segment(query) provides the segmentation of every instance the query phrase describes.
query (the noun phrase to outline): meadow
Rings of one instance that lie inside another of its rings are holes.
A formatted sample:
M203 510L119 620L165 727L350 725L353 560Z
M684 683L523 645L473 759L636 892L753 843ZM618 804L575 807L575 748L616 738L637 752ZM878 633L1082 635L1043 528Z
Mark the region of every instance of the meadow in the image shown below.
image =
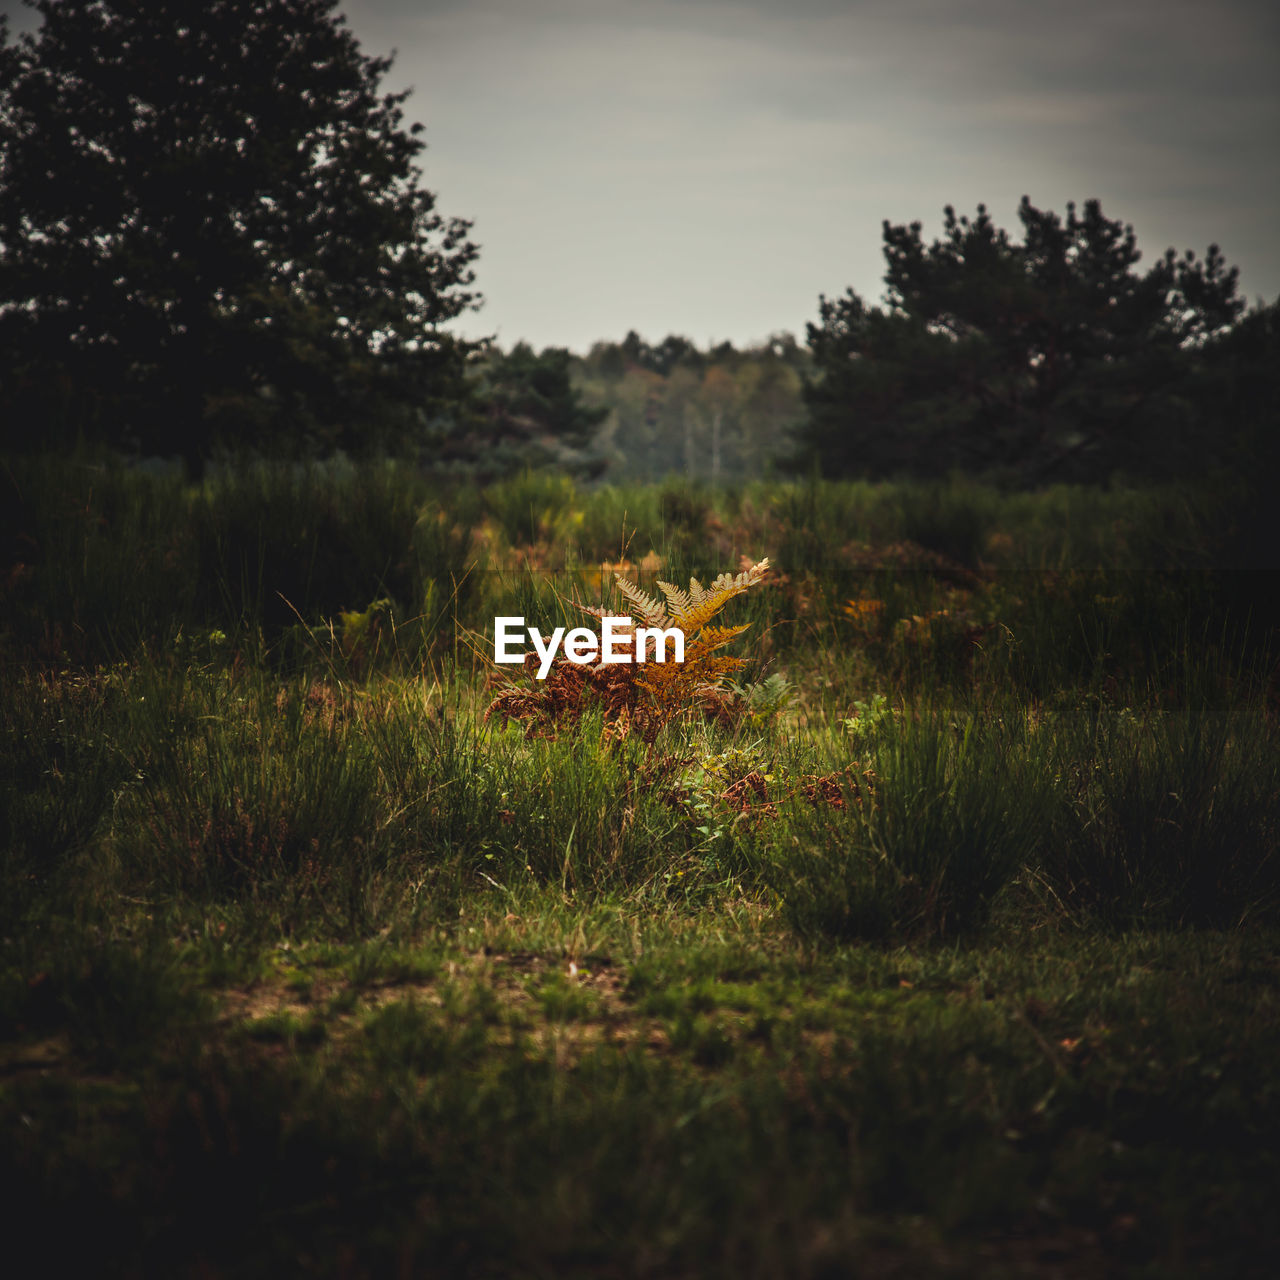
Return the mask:
M1275 1275L1280 1128L1280 766L1274 570L1244 553L1230 491L1065 487L1011 494L955 478L945 483L761 482L716 492L674 483L612 488L534 472L481 489L387 462L215 470L200 485L98 456L6 460L0 598L0 1174L17 1249L54 1274L518 1277ZM519 614L540 627L583 624L576 601L623 610L616 572L648 591L740 571L768 556L770 573L723 607L741 666L634 730L602 704L508 699L493 661L493 617Z

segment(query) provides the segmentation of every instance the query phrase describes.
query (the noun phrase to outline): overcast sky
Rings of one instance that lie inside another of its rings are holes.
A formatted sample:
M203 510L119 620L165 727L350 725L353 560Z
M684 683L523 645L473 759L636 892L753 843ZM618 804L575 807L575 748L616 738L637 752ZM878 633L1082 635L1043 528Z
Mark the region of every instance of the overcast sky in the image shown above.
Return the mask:
M424 180L444 213L473 219L484 306L461 326L466 333L579 349L634 328L654 342L670 332L743 344L816 318L818 296L854 288L871 300L882 296L881 221L922 221L932 237L948 201L964 212L984 200L998 223L1015 230L1018 199L1063 211L1067 200L1099 197L1105 214L1133 223L1147 263L1169 246L1198 251L1218 241L1250 300L1280 294L1280 4L1237 0L1075 0L1071 5L1025 0L346 0L340 6L367 53L399 52L386 88L414 87L406 113L427 126Z

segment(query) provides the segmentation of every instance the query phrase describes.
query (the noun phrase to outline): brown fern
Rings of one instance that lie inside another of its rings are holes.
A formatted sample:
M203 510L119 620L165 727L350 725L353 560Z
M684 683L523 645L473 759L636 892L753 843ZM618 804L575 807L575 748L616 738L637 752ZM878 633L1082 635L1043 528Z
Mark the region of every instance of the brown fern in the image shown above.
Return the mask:
M736 575L722 574L706 589L693 577L687 591L659 580L665 606L617 572L617 585L641 627L662 629L679 628L685 636L684 662L579 665L561 656L554 661L544 681L518 682L502 671L495 678L500 688L484 715L525 723L528 736L553 736L561 728L578 722L589 704L600 705L605 718L605 738L615 741L635 733L651 744L662 728L677 717L700 710L725 719L735 698L723 687L723 679L746 661L719 652L748 627L724 627L708 625L730 600L764 580L768 570L767 558ZM601 607L577 603L578 608L597 619L612 616ZM533 654L526 657L526 674L532 676Z

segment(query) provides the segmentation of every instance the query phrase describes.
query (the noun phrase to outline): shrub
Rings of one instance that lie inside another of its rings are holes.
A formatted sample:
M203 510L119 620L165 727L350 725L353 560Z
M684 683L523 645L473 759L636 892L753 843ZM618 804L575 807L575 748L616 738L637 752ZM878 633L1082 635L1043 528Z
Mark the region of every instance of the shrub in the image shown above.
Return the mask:
M998 723L980 726L973 718L958 724L930 718L886 723L878 729L879 745L872 760L877 778L870 804L797 810L790 823L778 827L772 838L772 880L783 899L786 917L800 935L813 941L946 937L983 925L995 901L1033 852L1048 813L1048 792L1024 741Z
M1280 765L1274 734L1257 708L1228 710L1193 701L1172 710L1153 710L1140 717L1123 708L1059 727L1060 769L1068 788L1052 839L1045 847L1043 874L1063 901L1111 924L1234 926L1274 911L1280 900Z

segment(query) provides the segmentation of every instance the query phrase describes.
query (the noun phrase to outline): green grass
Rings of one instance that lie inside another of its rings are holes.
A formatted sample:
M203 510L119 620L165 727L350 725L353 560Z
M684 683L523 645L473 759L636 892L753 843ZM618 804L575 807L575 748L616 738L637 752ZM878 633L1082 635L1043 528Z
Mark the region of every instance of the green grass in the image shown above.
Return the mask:
M1024 722L1005 723L989 708L980 714L905 716L886 722L874 743L864 744L876 775L868 796L849 797L843 809L816 807L777 832L770 862L790 923L803 938L939 937L965 933L985 923L994 902L1018 874L1033 863L1054 798L1039 743L1029 736Z
M1116 939L1053 935L937 950L843 947L815 955L757 916L714 913L701 922L568 908L559 896L516 904L542 918L531 930L497 911L387 955L387 977L350 1006L336 999L353 952L296 947L286 964L313 975L307 989L266 977L196 1022L189 1006L129 1064L22 1039L11 1046L0 1112L18 1140L5 1152L23 1221L34 1224L74 1211L81 1231L47 1237L47 1265L85 1266L91 1257L166 1274L197 1264L233 1274L335 1273L343 1255L378 1273L409 1254L422 1274L597 1274L600 1268L660 1274L819 1275L864 1263L926 1274L1060 1267L1081 1276L1119 1267L1146 1275L1265 1274L1277 1129L1274 935L1154 934ZM407 976L405 966L426 964L435 976ZM546 946L550 915L564 939Z
M1204 500L1168 493L1067 491L1015 496L965 485L593 490L534 475L485 491L437 492L398 467L272 469L191 488L106 464L15 462L37 555L9 580L0 630L0 1182L43 1271L127 1275L751 1276L910 1275L1272 1275L1280 1243L1269 1208L1277 1179L1280 766L1272 648L1237 584L1220 591ZM549 741L485 720L483 631L498 611L565 620L570 589L599 590L591 565L617 558L625 520L633 562L654 549L675 582L770 554L779 579L731 605L726 622L747 621L744 715L731 727L691 716L646 744L605 742L598 716ZM746 812L724 799L725 787L755 771L768 789Z

